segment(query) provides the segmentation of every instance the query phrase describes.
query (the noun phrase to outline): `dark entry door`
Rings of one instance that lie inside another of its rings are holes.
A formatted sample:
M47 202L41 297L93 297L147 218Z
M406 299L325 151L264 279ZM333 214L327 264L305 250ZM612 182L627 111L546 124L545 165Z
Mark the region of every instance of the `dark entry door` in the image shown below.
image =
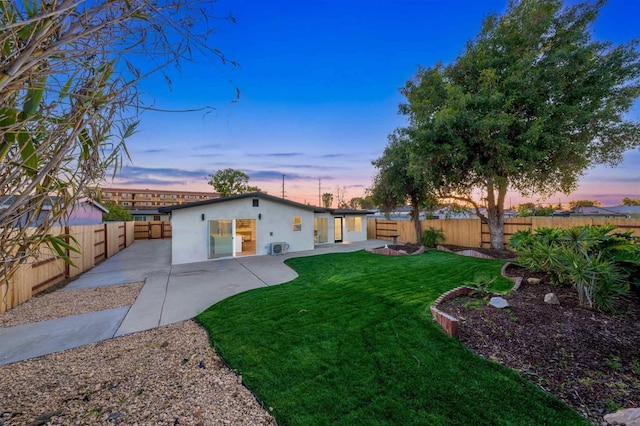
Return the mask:
M334 220L334 242L337 243L342 242L343 238L342 230L343 228L343 218L341 217L335 217Z

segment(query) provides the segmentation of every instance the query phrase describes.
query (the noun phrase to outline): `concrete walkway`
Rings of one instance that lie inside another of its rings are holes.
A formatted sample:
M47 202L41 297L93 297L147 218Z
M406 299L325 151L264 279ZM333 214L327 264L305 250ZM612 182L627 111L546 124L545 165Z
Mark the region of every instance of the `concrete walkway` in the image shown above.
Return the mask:
M291 253L281 256L250 256L171 266L171 240L144 240L139 241L85 273L61 290L66 291L144 281L144 285L134 304L129 307L124 307L0 329L0 366L120 336L190 319L213 304L230 296L251 289L285 283L297 277L296 273L283 263L287 258L316 255L334 252L348 252L385 245L385 241L371 240L357 243L322 245L311 251Z

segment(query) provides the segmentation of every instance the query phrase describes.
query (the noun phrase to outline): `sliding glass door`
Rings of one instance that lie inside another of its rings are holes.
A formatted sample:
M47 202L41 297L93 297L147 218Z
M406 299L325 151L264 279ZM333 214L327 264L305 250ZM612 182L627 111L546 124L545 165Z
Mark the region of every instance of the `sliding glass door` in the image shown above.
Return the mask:
M233 220L211 220L209 223L209 259L213 259L223 257L228 257L233 256L234 249L233 240Z

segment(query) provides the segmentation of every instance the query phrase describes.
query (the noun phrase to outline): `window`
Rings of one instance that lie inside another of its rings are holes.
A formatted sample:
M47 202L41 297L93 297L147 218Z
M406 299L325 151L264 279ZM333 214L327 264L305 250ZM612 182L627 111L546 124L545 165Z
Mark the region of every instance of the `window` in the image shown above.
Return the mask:
M154 215L153 220L156 221L160 221L160 216L158 215Z
M165 194L161 194L160 197L162 200L166 199L166 195Z
M347 220L347 228L348 232L361 231L362 229L361 217L348 217Z
M302 222L302 218L299 216L294 216L293 219L293 231L301 231Z
M122 202L122 205L125 206L129 206L129 202Z
M172 199L176 199L178 197L174 194L172 194L171 197Z
M253 204L253 207L259 207L259 199L254 199L252 200Z

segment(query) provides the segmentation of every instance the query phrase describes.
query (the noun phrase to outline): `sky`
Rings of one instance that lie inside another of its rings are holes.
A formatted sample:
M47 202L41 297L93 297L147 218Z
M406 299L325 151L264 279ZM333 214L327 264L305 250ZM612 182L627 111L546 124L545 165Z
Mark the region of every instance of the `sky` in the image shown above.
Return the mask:
M346 188L346 200L363 195L376 171L370 163L381 155L393 130L406 124L405 117L398 114L398 104L404 100L398 91L420 66L429 67L439 62L450 63L463 51L466 42L477 34L485 17L492 13L504 13L509 0L400 0L377 2L355 0L275 1L219 0L215 6L220 16L234 15L236 24L220 21L211 42L228 57L240 64L236 67L201 58L168 72L173 83L169 88L158 75L142 83L139 90L156 108L172 110L211 107L206 112L176 113L143 112L139 132L126 142L132 159L113 180L109 179L103 186L200 191L214 190L207 182L207 175L226 168L241 170L250 176L249 183L277 196L282 196L284 174L284 197L298 202L319 204L319 194ZM623 162L615 168L600 166L586 172L577 190L569 195L557 194L546 200L535 198L527 201L515 193L508 194L506 207L525 201L555 203L578 199L597 199L604 205L617 205L625 195L640 199L640 150L626 152ZM594 38L620 43L640 37L640 0L609 0L593 29ZM629 116L640 119L640 101L636 103Z

